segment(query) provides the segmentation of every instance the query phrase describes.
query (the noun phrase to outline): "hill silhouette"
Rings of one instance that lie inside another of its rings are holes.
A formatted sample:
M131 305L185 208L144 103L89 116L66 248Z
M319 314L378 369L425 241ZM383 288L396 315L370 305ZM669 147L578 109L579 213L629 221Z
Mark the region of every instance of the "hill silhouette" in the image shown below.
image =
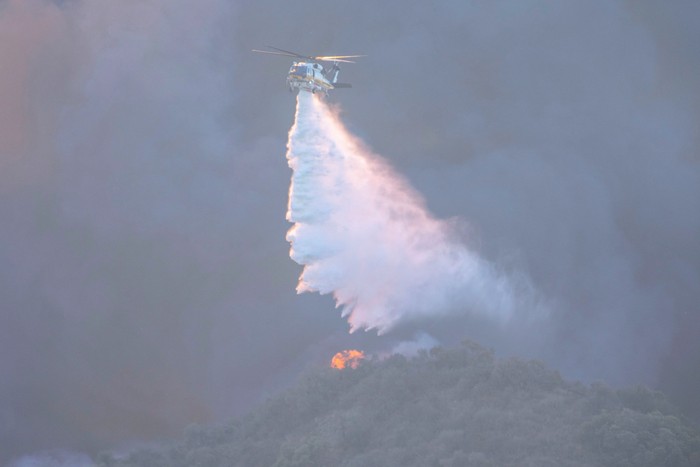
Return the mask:
M246 417L218 427L189 427L182 442L159 449L143 449L120 460L103 453L99 465L113 467L167 467L261 466L287 467L336 466L354 467L419 466L538 466L613 466L700 466L700 434L661 394L639 386L617 391L597 382L591 385L567 381L538 361L495 358L493 353L469 341L456 349L436 348L412 358L396 355L383 360L365 361L355 369L318 369L304 376L296 386L273 398Z

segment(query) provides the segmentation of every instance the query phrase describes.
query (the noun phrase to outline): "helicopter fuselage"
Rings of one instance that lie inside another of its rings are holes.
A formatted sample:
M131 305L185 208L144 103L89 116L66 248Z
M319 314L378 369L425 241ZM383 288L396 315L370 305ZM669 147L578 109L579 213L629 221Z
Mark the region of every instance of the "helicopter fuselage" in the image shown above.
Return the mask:
M334 89L333 84L327 76L323 66L321 64L313 62L294 62L291 67L287 76L287 85L290 91L305 91L313 93L321 92L325 94L330 90Z
M362 55L339 55L317 56L309 56L271 46L267 46L270 50L261 50L253 49L253 52L289 57L293 57L302 60L294 61L287 75L287 85L290 92L299 91L307 91L315 94L321 92L327 95L330 90L342 88L351 88L352 86L348 83L340 83L337 81L340 69L338 63L356 63L349 58L365 57ZM326 68L318 62L332 62L332 66Z

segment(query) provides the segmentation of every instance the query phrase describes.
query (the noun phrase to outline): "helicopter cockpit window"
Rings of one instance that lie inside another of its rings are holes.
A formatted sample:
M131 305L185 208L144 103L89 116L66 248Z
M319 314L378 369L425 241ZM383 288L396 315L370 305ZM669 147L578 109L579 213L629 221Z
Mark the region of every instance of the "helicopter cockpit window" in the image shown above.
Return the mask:
M307 73L307 67L305 66L293 66L290 70L290 74L300 77L305 77Z

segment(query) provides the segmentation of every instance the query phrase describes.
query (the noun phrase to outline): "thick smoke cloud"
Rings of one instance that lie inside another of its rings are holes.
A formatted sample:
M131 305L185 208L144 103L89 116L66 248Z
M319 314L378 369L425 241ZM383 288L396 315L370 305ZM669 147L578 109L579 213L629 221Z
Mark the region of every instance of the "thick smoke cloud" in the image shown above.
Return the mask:
M501 352L540 357L569 375L621 384L644 382L667 390L689 415L700 416L700 318L700 174L698 152L700 58L696 51L700 17L696 2L598 1L427 2L203 1L6 0L0 3L0 420L0 460L55 447L92 451L136 439L151 440L178 434L187 423L220 419L242 411L291 379L305 363L325 361L342 347L382 352L414 337L420 328L444 344L471 337ZM471 247L499 270L524 273L552 306L546 322L491 325L465 313L434 322L400 326L380 338L372 333L347 334L347 324L332 312L332 299L293 293L300 270L287 256L285 210L290 172L283 155L295 105L283 86L287 61L249 53L267 43L306 53L369 54L360 64L344 66L340 76L355 88L332 98L341 104L345 124L410 181L436 217L465 219Z

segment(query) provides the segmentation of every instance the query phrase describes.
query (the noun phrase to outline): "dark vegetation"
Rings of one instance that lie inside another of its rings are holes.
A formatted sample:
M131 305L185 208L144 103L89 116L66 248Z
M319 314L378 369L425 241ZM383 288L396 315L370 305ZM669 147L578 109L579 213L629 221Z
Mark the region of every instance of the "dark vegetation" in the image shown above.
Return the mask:
M99 465L114 467L159 467L270 466L279 467L344 466L351 467L422 466L531 466L535 467L594 466L700 466L700 434L661 394L641 387L616 391L602 384L585 385L566 381L539 362L514 359L496 359L492 353L475 344L467 343L454 351L437 348L411 359L396 355L382 361L366 361L356 369L339 370L325 369L308 374L297 386L271 400L245 418L220 427L189 427L182 442L172 446L136 452L121 460L103 453Z

